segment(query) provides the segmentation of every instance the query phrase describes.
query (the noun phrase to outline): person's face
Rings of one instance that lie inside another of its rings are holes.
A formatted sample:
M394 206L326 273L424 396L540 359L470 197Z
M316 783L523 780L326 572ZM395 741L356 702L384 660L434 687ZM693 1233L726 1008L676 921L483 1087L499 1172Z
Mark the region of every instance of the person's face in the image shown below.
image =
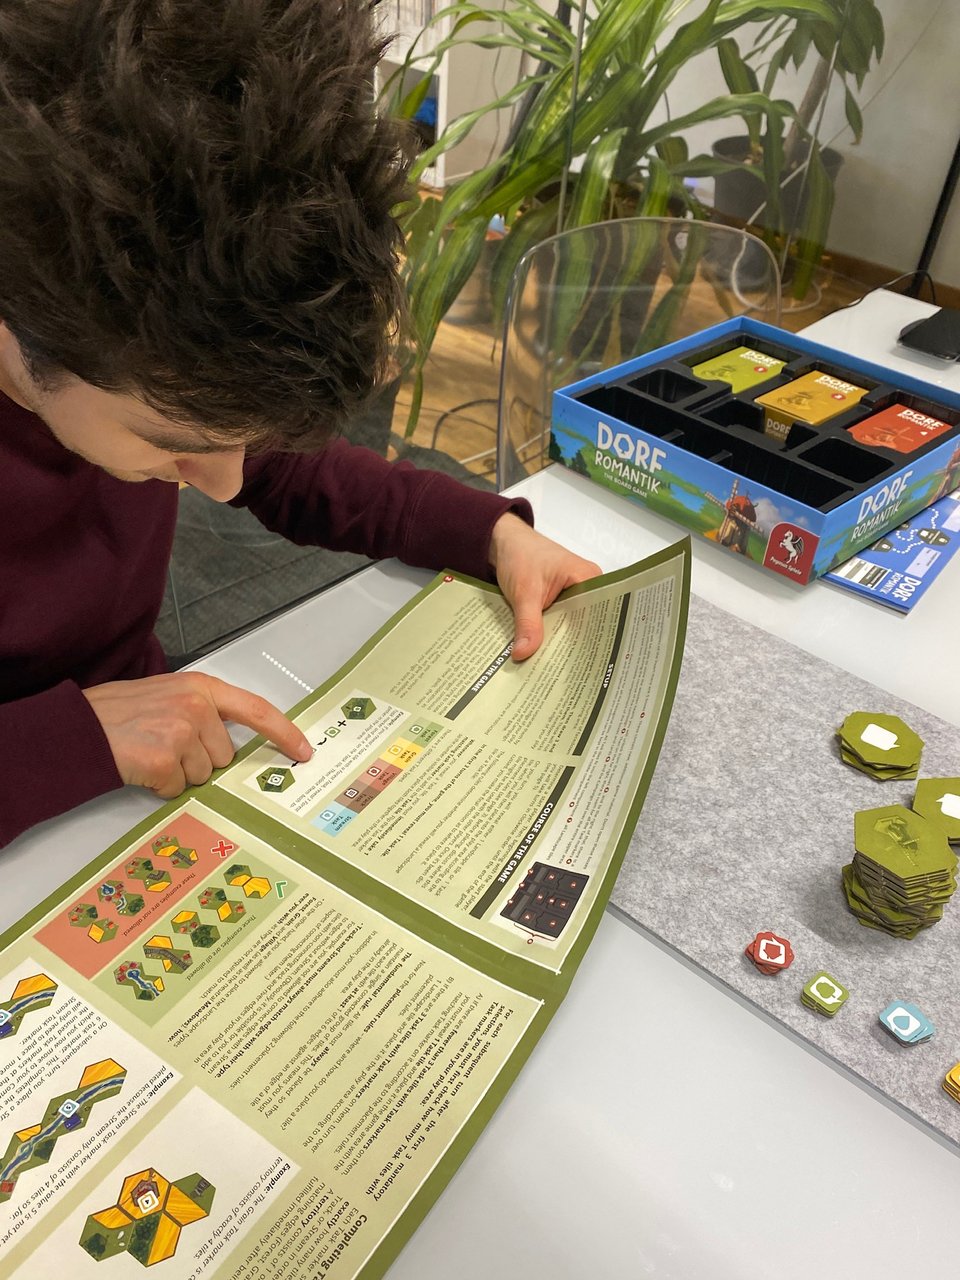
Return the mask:
M154 479L191 485L222 503L238 494L243 480L244 446L228 449L205 440L201 431L171 422L132 395L104 391L73 377L52 391L37 385L26 368L17 341L4 323L0 321L0 390L41 418L62 445L121 480L132 482Z

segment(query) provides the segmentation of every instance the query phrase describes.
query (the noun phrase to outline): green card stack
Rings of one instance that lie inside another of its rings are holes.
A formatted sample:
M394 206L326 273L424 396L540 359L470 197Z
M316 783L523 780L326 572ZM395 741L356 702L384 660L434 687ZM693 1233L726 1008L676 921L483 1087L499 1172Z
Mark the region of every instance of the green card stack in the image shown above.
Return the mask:
M942 830L921 815L899 804L858 812L855 816L855 852L853 862L843 867L843 884L850 909L864 925L881 930L898 937L910 938L942 919L944 907L956 888L955 875L957 860Z
M808 1008L824 1016L833 1018L849 997L849 991L828 972L821 970L812 977L803 987L800 998L801 1002Z
M837 733L840 743L841 758L849 765L879 781L917 778L924 743L899 717L880 713L854 712L846 718Z

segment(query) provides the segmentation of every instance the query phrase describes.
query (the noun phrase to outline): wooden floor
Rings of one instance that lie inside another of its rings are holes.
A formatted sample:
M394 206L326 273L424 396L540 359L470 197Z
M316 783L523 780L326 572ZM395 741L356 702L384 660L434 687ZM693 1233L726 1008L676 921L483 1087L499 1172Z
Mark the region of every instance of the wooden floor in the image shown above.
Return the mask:
M500 364L500 336L488 319L472 317L470 303L456 308L453 319L442 322L425 370L423 403L413 434L407 434L412 392L409 382L403 386L397 399L393 425L395 445L407 438L417 445L439 449L463 463L469 471L493 480ZM783 298L781 326L793 332L861 297L872 286L821 269L810 301L799 304L789 297Z

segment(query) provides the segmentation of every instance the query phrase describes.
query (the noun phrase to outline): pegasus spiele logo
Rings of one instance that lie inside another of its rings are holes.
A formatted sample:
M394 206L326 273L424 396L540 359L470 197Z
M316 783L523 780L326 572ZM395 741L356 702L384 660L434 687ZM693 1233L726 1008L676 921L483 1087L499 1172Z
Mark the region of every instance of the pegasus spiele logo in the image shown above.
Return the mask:
M804 582L809 580L813 572L813 563L819 540L816 534L791 522L780 522L774 526L769 535L763 565L781 573L795 581Z
M803 538L793 530L787 528L779 544L780 549L786 553L786 563L787 567L796 563L803 554L804 546Z

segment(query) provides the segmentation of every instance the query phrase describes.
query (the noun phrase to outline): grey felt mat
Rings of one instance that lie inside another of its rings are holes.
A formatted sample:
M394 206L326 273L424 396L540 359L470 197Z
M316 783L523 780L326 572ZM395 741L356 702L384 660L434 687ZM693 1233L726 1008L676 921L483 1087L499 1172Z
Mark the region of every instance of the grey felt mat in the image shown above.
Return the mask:
M919 776L960 776L960 729L698 599L692 597L685 655L673 713L654 778L611 900L629 916L948 1138L960 1144L960 1107L939 1087L944 1073L960 1059L960 889L947 907L942 921L907 941L861 926L847 907L840 880L841 866L852 859L854 811L912 801L913 782L876 782L840 762L834 731L851 710L880 711L900 715L926 742ZM916 1003L937 1028L932 1042L902 1047L879 1025L878 1013L895 998ZM761 975L742 952L761 928L789 939L797 956L791 968L774 976ZM850 989L850 999L832 1020L808 1010L799 1001L802 984L823 968Z

